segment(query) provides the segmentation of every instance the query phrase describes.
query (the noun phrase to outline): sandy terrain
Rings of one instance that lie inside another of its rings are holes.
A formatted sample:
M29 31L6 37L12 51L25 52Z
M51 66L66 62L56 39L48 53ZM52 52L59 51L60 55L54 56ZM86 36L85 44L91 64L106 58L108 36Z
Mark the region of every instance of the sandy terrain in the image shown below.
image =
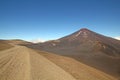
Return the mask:
M76 60L69 58L48 53L44 52L39 52L39 54L33 50L30 49L22 46L16 46L14 47L0 52L0 80L116 80L116 79L102 72L85 65L81 63L76 61Z
M76 80L75 78L61 68L56 65L47 59L33 51L34 50L31 50L25 47L16 47L3 51L0 52L0 80Z

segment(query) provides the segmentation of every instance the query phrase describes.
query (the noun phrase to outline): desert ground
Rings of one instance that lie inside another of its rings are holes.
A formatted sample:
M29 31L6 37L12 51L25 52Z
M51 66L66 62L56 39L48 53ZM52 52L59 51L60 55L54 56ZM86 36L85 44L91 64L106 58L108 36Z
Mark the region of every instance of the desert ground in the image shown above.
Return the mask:
M117 79L105 73L88 66L77 61L71 58L58 55L57 55L50 53L42 51L36 51L23 46L15 46L8 49L9 48L0 51L0 80L117 80Z

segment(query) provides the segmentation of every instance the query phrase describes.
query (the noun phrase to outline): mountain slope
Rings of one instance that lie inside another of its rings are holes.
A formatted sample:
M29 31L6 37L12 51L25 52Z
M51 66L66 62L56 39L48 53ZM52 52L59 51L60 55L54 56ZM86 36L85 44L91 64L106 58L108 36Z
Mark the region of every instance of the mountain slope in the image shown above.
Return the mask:
M55 51L51 49L60 50L66 50L62 52L61 53L61 54L65 55L66 54L70 55L71 52L71 54L75 54L76 51L76 53L79 52L91 52L100 51L110 56L116 57L120 56L120 41L113 39L109 37L106 37L97 33L91 31L87 29L84 29L84 28L70 35L64 37L57 40L50 41L43 43L39 43L41 44L35 45L41 48L49 51L50 50L55 52ZM66 53L65 51L69 51L70 53ZM56 51L58 52L60 53L60 51Z
M73 58L90 66L95 67L95 68L105 72L115 77L119 77L120 75L120 45L120 41L109 37L104 36L100 34L94 32L85 28L82 29L74 33L64 37L56 40L50 41L43 43L28 45L28 47L32 48L46 51L55 53L61 55L68 56Z
M59 66L63 69L69 73L78 80L104 80L108 79L108 80L112 79L115 80L113 79L117 80L109 75L105 74L105 73L95 69L82 63L81 63L78 61L69 57L62 56L51 53L46 52L42 51L36 51L41 55L42 55L54 63Z

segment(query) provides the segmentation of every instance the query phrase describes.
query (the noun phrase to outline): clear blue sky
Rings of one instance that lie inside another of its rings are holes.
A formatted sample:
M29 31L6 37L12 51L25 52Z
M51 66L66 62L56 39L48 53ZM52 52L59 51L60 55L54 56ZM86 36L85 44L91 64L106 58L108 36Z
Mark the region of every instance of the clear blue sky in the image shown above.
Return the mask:
M56 39L65 36L74 32L80 29L81 28L85 27L99 33L109 36L113 37L120 36L120 0L0 0L0 39L14 39L16 38L26 40L30 40L38 38L45 40Z

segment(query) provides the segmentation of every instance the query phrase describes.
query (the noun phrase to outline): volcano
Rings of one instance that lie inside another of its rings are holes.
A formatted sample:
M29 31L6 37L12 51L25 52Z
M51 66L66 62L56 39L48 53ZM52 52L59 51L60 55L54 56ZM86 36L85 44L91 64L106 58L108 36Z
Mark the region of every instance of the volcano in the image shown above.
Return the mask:
M46 41L48 42L40 43L36 44L28 45L27 46L34 49L41 50L54 53L60 55L67 56L77 60L83 63L93 67L111 75L115 77L119 77L120 75L120 45L120 41L97 33L88 29L84 28L81 29L69 35L56 40Z

